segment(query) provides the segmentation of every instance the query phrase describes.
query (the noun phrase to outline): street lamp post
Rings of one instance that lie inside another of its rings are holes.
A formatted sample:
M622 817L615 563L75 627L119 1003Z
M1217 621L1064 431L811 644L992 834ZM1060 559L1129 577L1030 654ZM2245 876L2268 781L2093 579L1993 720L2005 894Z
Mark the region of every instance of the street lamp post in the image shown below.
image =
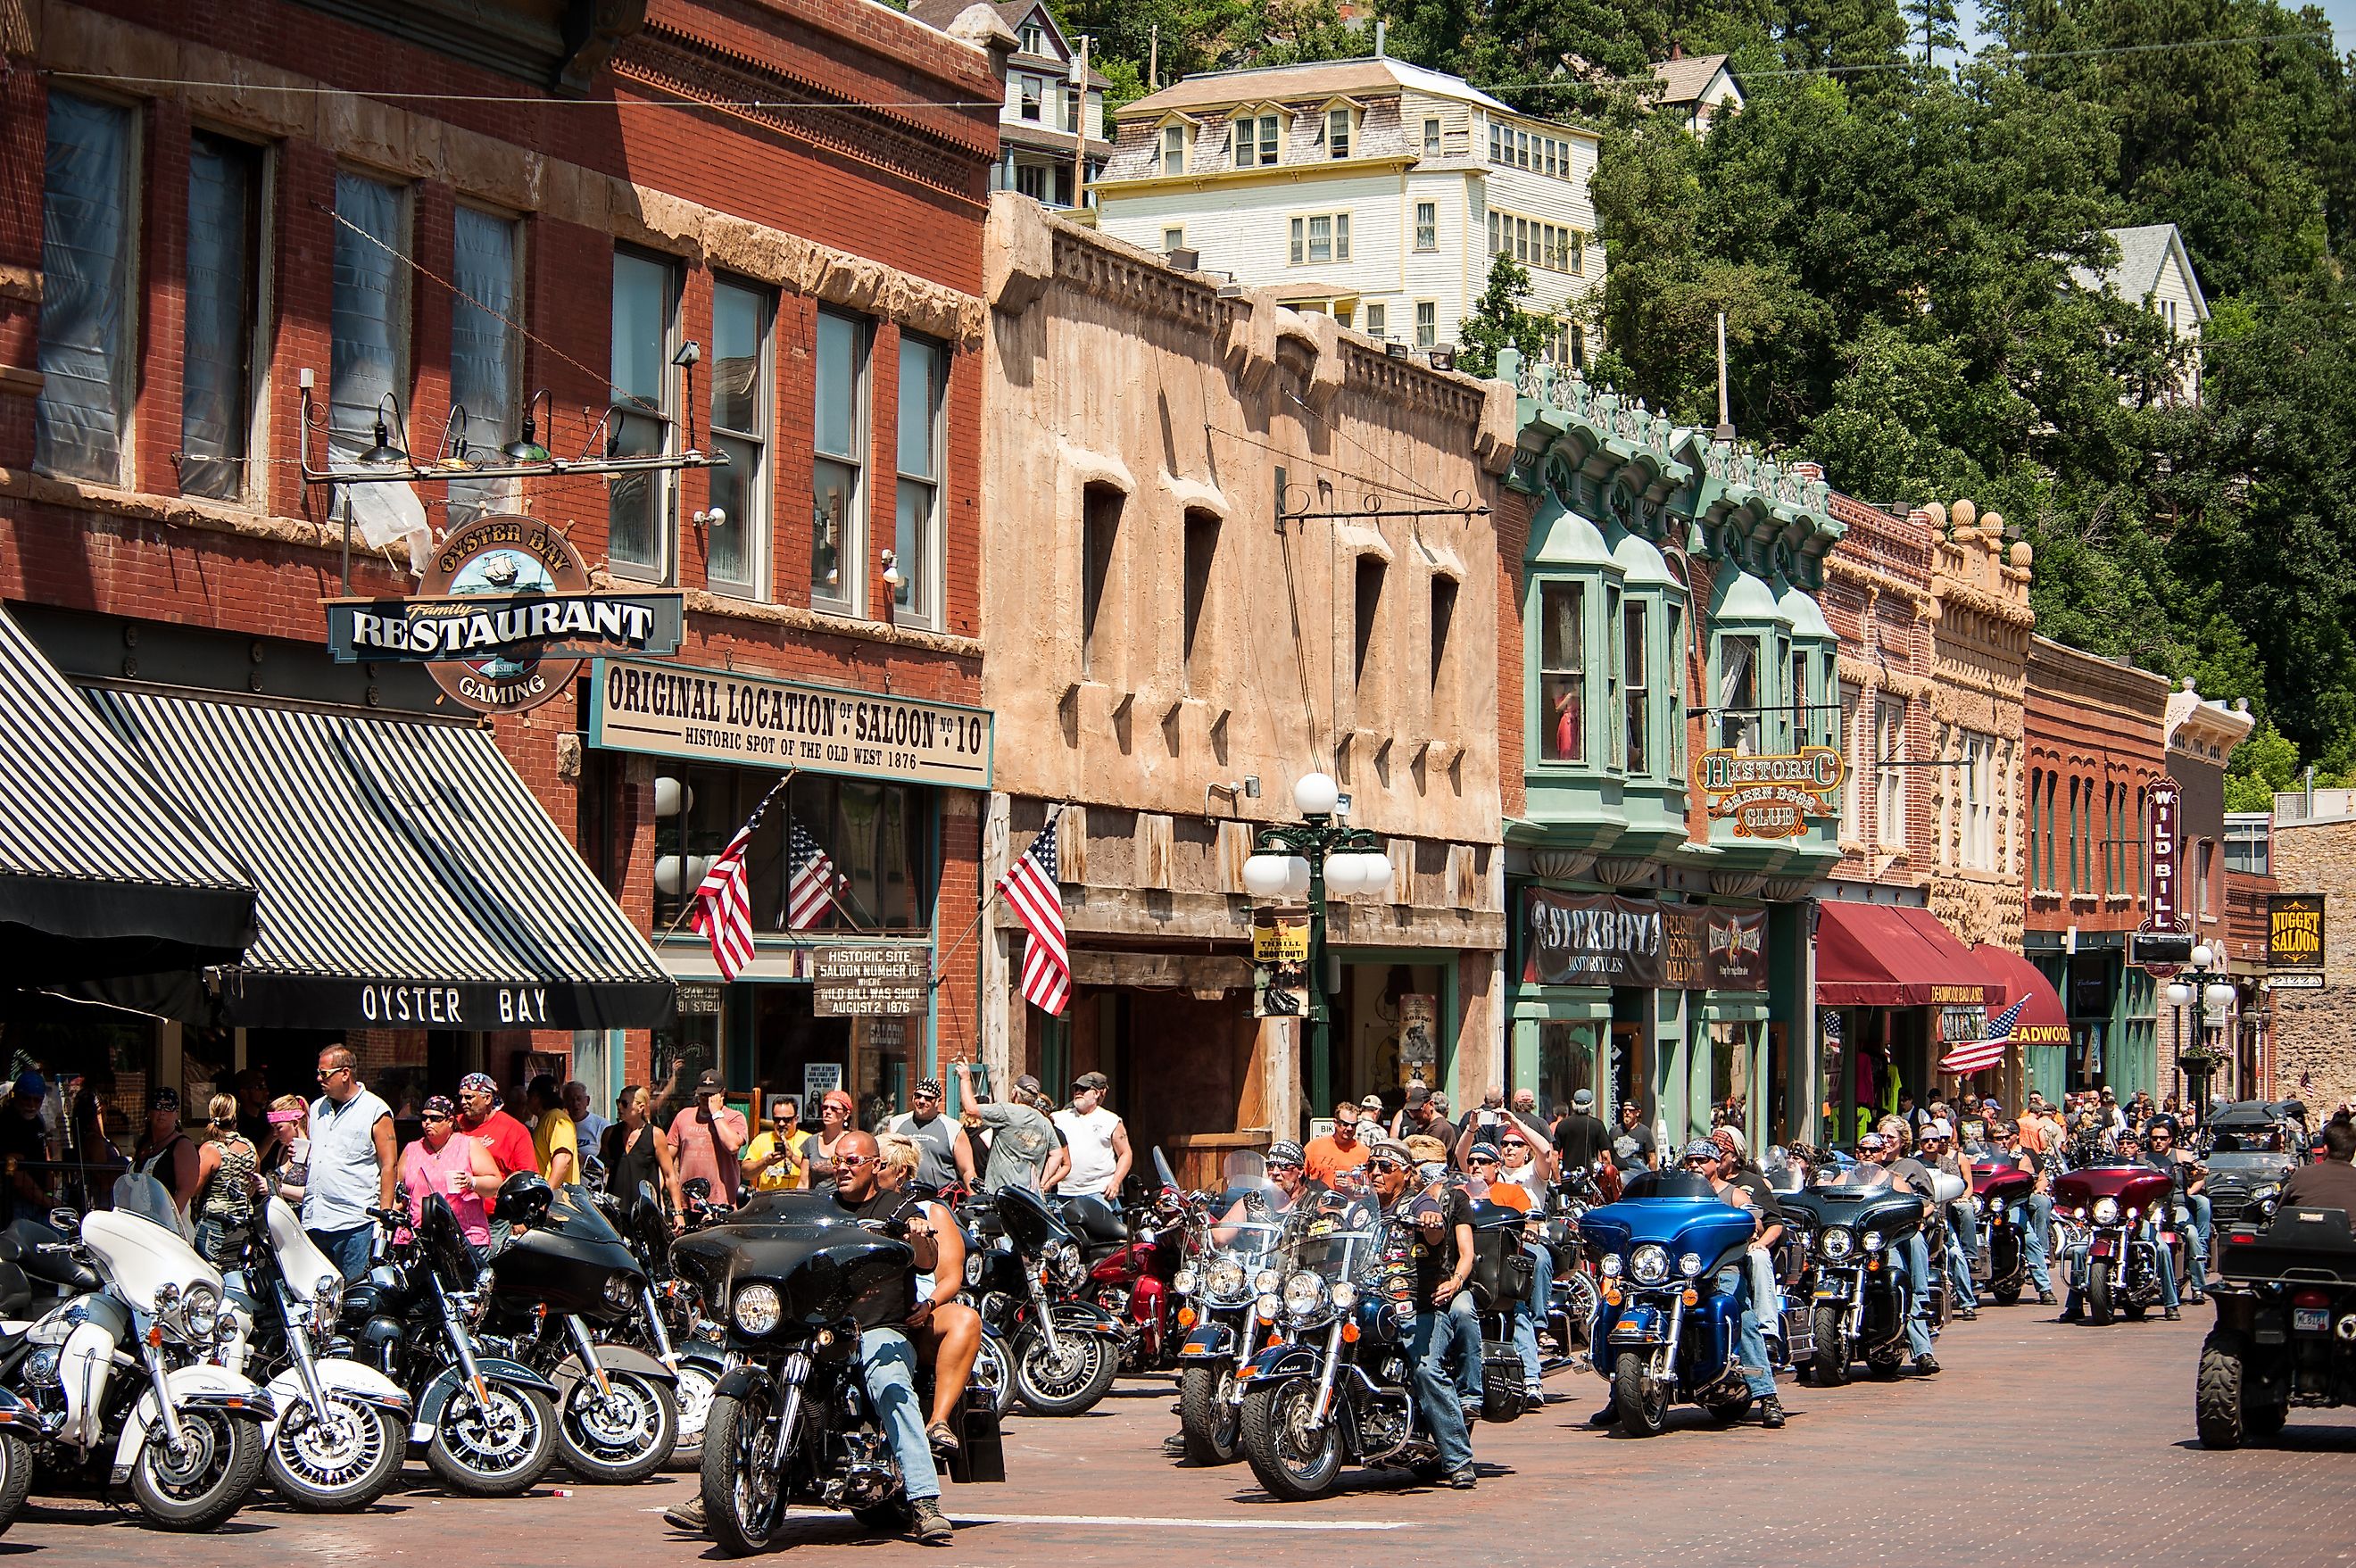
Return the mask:
M1257 831L1255 852L1243 865L1244 886L1256 897L1306 897L1310 923L1308 1042L1310 1051L1312 1111L1330 1105L1333 1090L1331 1039L1332 1008L1326 973L1326 900L1329 895L1345 897L1387 886L1393 872L1375 833L1333 822L1340 797L1336 781L1323 772L1310 772L1295 782L1292 800L1303 822L1264 826Z
M2218 1059L2208 1045L2203 1015L2210 1011L2221 1012L2233 1001L2236 992L2225 975L2212 967L2218 956L2215 949L2204 942L2191 948L2190 967L2168 985L2165 997L2173 1008L2200 1007L2202 1011L2194 1015L2192 1048L2185 1049L2182 1013L2178 1015L2178 1062L2186 1078L2191 1116L2196 1124L2205 1122L2211 1084Z

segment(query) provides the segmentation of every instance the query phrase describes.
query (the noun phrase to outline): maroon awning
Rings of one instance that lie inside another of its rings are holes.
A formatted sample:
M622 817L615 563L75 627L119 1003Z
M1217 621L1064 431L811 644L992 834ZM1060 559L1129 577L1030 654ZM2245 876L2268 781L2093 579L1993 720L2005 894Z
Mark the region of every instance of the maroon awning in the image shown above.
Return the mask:
M2072 1037L2066 1011L2051 981L2026 957L1991 944L1982 944L1970 950L1992 980L2004 987L2007 1002L2028 998L2011 1033L2012 1041L2023 1045L2069 1045Z
M1927 908L1837 902L1823 903L1816 936L1816 992L1818 1006L1995 1006L2007 1000L2007 990Z

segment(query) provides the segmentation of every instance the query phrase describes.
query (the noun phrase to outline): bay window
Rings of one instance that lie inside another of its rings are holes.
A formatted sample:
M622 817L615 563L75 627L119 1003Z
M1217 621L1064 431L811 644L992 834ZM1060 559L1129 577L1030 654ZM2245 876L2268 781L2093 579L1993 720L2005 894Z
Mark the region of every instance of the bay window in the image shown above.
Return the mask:
M1586 704L1585 583L1547 583L1541 588L1540 711L1539 714L1541 757L1549 762L1582 762L1586 760L1585 721Z

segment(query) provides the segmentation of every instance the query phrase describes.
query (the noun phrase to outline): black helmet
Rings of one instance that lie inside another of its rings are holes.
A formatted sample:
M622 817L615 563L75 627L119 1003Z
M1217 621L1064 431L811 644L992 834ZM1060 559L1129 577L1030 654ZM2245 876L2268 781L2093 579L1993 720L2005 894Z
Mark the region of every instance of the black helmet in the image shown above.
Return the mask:
M498 1215L514 1224L530 1225L543 1218L553 1201L554 1193L549 1182L535 1170L519 1170L504 1179L498 1192L496 1205Z

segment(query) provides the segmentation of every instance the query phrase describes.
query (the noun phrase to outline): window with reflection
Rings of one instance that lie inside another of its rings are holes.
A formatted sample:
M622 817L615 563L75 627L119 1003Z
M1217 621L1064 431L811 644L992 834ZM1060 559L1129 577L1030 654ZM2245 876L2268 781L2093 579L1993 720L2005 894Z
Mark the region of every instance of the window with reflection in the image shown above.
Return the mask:
M827 775L798 774L756 825L745 861L755 930L758 933L906 931L925 929L929 904L928 797L922 788ZM773 771L659 764L658 768L655 918L658 929L675 924L709 865L777 782ZM795 844L796 825L807 841Z
M1547 762L1584 761L1585 637L1584 626L1585 584L1550 582L1541 588L1540 718L1542 758Z

